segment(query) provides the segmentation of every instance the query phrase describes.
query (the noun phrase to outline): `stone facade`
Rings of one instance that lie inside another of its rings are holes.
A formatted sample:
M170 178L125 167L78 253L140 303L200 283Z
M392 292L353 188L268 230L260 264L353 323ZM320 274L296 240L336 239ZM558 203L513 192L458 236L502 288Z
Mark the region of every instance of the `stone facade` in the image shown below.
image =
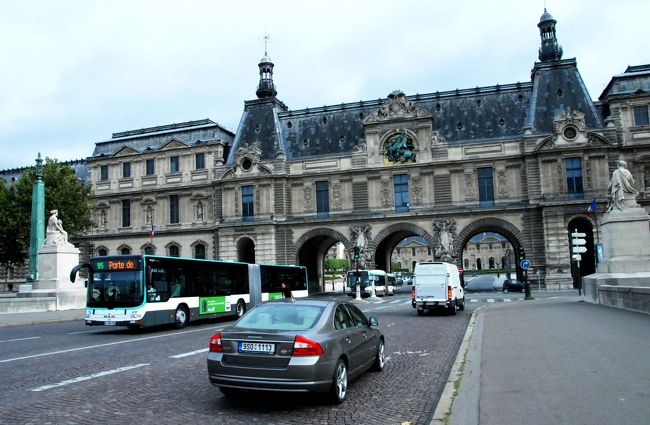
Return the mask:
M114 134L110 140L97 144L93 156L87 159L89 178L94 190L96 228L80 244L94 247L94 253L151 252L159 254L271 263L303 264L308 267L311 289L321 288L324 255L335 242L342 242L350 258L359 238L351 226L365 226L362 260L365 267L390 268L390 257L398 242L411 235L424 238L435 259L463 264L463 247L477 234L494 231L505 237L515 253L523 247L541 284L571 286L569 230L585 231L591 252L584 256L583 272L595 271L594 246L599 242L595 216L586 212L593 198L597 203L596 215L605 211L608 179L618 159L625 159L638 184L640 205L647 209L650 186L650 127L641 121L649 104L650 66L629 67L626 73L614 77L597 102L590 99L573 59L563 59L558 42L544 37L554 33L555 20L545 12L539 26L545 28L538 62L534 62L530 82L412 95L396 91L381 99L291 111L278 97L273 81L273 64L266 54L261 62L257 99L246 101L240 126L234 134L207 120ZM441 222L453 222L453 226L440 231ZM152 224L156 227L153 237L149 235Z

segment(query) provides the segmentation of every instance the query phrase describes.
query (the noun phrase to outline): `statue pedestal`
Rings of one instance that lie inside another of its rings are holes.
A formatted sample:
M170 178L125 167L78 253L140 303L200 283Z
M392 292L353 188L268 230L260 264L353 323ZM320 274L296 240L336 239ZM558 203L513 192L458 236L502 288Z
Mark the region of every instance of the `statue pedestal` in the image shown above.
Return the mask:
M60 245L50 244L43 245L38 249L39 279L30 285L21 285L17 298L56 297L56 310L84 308L86 299L86 290L83 284L70 282L69 274L73 267L79 264L79 258L80 250L70 243Z
M601 241L603 248L603 259L598 265L596 273L583 278L583 287L586 301L630 310L650 312L650 217L646 210L637 206L620 210L614 210L605 214L600 221Z

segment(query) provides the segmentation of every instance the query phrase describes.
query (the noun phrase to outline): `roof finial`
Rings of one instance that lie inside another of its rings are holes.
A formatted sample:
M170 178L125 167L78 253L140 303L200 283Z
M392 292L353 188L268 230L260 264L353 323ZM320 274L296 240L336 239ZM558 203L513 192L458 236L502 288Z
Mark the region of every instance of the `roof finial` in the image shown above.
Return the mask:
M267 49L267 44L270 39L270 37L266 31L266 28L265 30L264 40L265 50L264 55L267 56L268 56Z

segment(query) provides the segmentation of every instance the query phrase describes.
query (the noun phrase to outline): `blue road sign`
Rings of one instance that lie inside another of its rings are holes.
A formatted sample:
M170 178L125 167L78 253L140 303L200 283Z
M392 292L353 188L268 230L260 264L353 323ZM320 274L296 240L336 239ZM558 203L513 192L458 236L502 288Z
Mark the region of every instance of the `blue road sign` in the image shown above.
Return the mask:
M527 259L523 259L525 260L521 260L520 265L521 268L525 270L529 269L530 267L530 261Z

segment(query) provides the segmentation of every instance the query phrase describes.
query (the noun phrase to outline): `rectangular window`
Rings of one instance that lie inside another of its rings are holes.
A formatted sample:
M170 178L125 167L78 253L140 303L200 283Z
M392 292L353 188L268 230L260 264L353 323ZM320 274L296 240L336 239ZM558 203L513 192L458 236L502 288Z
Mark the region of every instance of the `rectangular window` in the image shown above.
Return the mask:
M205 168L205 155L202 151L201 153L196 153L195 158L195 169L199 170Z
M634 106L634 122L635 126L649 125L650 122L649 117L648 108L647 104L642 106Z
M566 158L567 191L569 199L584 199L584 195L582 177L581 158Z
M317 213L317 218L325 218L329 217L329 181L320 181L316 183L316 191Z
M122 227L130 227L131 210L130 209L130 200L123 200L122 203Z
M170 158L170 172L172 173L179 172L180 170L179 156L173 156L171 157Z
M486 167L484 168L478 168L477 171L478 180L479 202L480 206L485 207L490 207L494 205L493 173L492 167Z
M394 204L396 212L408 212L409 210L408 174L402 174L400 175L394 175Z
M254 218L254 190L253 186L242 186L242 219L245 221L252 221Z
M123 178L127 178L131 177L131 164L130 162L126 162L122 164L122 176Z
M170 223L175 224L173 223L178 223L180 222L179 215L179 196L177 195L170 195L169 201L170 213Z
M100 179L101 181L105 181L108 180L108 165L103 165L101 166L100 167Z
M146 162L146 170L145 172L147 176L150 176L155 174L155 160L153 159L147 159Z

